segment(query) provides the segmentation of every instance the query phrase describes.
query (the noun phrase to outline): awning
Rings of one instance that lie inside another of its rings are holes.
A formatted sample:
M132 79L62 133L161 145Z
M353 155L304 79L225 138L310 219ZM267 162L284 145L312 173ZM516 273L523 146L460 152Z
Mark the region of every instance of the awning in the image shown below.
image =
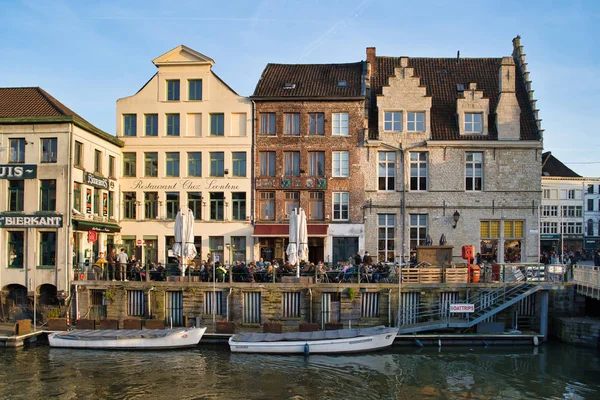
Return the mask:
M260 225L255 225L254 230L253 237L289 237L289 225L285 224L264 224ZM307 231L309 237L327 237L328 224L307 224Z
M106 233L116 233L120 232L121 228L118 224L114 223L82 220L73 219L73 224L74 230L81 231L88 231L92 230L97 232Z

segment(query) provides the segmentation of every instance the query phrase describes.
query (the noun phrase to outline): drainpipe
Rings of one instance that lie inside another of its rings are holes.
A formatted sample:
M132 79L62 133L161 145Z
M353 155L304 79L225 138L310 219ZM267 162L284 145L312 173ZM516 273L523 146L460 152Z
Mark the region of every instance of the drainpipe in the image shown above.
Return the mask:
M230 297L232 293L232 289L230 286L229 291L229 292L227 296L226 307L226 311L227 315L226 316L226 320L229 321L229 313Z
M309 299L309 323L312 323L313 305L312 296L312 289L310 288L308 289Z
M74 296L75 294L75 314L73 319L71 320L75 320L79 319L79 306L78 289L78 285L75 285L74 292L75 290Z
M255 144L255 121L256 105L254 100L251 100L251 130L252 138L251 147L252 167L250 172L251 174L251 188L255 187L254 181L255 179L255 170L254 166L256 162L255 153L256 153ZM253 231L255 224L255 192L252 188L250 191L251 217L251 221L250 219L252 229ZM255 237L251 236L252 240L252 253L254 257L254 260L258 259L260 255L260 243L258 249L258 254L254 254L256 247L254 242L254 238ZM232 275L230 272L230 276Z
M68 250L71 248L70 239L72 236L71 229L72 231L72 199L73 185L72 181L73 155L73 123L69 123L69 128L68 162L67 171L67 182L68 188L67 192L68 194L66 202L66 211L67 225L65 231L65 266L66 270L64 271L65 277L65 290L68 296L70 292L69 281L69 276L72 269L72 263L73 259L72 254L74 252ZM58 283L58 270L56 265L56 280Z

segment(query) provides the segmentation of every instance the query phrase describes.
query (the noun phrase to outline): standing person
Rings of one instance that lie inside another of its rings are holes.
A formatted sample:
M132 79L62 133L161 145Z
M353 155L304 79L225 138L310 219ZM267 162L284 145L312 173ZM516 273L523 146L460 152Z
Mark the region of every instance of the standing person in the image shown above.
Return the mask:
M126 253L124 248L121 248L121 252L117 255L117 260L119 264L119 275L120 281L127 281L126 276L126 271L127 267L128 259L127 253Z
M115 281L116 279L116 269L117 257L116 252L114 247L113 247L110 252L107 259L108 263L107 276L107 280L110 280Z
M372 263L372 258L368 251L365 251L364 255L363 260L362 259L363 264L367 265L371 265Z
M362 262L362 258L359 251L358 251L354 257L354 265L358 265L357 266Z

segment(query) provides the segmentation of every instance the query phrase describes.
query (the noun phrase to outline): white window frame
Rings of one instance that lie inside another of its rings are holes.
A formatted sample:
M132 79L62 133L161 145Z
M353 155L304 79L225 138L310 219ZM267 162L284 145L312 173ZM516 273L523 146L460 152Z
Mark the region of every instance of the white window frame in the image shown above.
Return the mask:
M414 112L408 112L407 115L407 131L410 132L425 132L426 130L426 124L425 117L426 113L423 111L416 111ZM423 126L422 129L418 129L418 126L420 122L418 116L422 116L422 122ZM411 130L411 124L413 125Z
M479 134L483 133L483 113L479 112L466 112L464 115L464 129L465 133ZM476 121L475 118L477 116L479 117L479 121Z
M333 221L349 221L349 211L350 207L349 200L349 192L332 192L333 202ZM345 205L345 210L343 209Z
M384 131L391 132L402 132L403 115L403 111L385 111L384 114Z
M349 170L349 151L333 151L332 154L332 177L350 177Z
M332 136L349 136L349 113L332 113Z
M425 244L426 237L428 233L428 214L409 214L409 231L410 249L414 250L416 246L423 245ZM413 247L413 243L412 234L413 229L417 229L417 237L415 247ZM422 220L422 217L426 218L424 224L421 224ZM416 223L413 223L413 217L416 217ZM424 230L424 235L421 237L422 230Z
M378 191L395 191L396 179L396 152L386 152L382 151L378 153ZM390 178L394 179L390 182ZM383 180L383 186L382 183L382 178Z
M396 214L377 214L378 228L378 261L388 261L391 257L393 260L396 256L395 236L396 234ZM391 248L387 245L391 244Z
M410 157L410 191L428 191L428 152L410 152L409 159ZM425 169L425 177L421 176L420 172L424 163ZM417 182L416 187L413 187L412 182L413 178L416 178ZM416 174L417 175L413 176L413 165L416 165ZM422 178L426 178L425 179L424 187L422 187L420 182ZM417 155L417 159L413 160L413 155ZM421 159L421 156L424 156L424 160Z
M469 191L478 192L483 191L484 183L483 156L483 152L465 152L465 191ZM480 189L476 189L477 185L475 183L477 178L481 178ZM472 188L470 189L467 188L467 180L472 180ZM467 168L470 166L473 172L471 176L467 175ZM479 170L480 172L479 176L477 176L476 170ZM468 160L470 155L472 156L472 160ZM476 166L479 164L479 167Z

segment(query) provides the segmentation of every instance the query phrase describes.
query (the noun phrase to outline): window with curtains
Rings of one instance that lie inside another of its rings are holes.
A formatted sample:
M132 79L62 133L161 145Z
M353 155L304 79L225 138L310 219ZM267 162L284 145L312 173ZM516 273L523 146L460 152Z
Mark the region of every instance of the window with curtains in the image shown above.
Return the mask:
M309 154L309 167L308 176L316 176L321 177L325 176L324 168L325 160L325 153L322 151L310 151Z
M276 135L276 113L261 113L260 118L260 134L273 136Z
M296 136L300 135L300 113L285 113L284 116L284 135L292 135Z
M275 220L275 192L259 192L259 216L261 220Z
M308 220L324 220L324 192L309 192L309 213Z
M260 159L260 170L259 172L260 176L275 176L276 172L276 163L275 165L276 152L272 151L268 151L259 153Z
M300 152L294 151L292 152L284 152L284 176L300 176Z
M13 139L9 139L9 145L10 149L9 156L9 163L25 163L25 147L26 143L25 139L21 138L15 138ZM78 143L76 142L76 148ZM75 165L81 165L76 163Z
M57 163L57 138L42 138L41 141L42 154L41 155L41 163Z
M322 113L310 113L309 116L309 135L324 135L324 114Z
M299 203L300 193L298 192L285 192L285 219L289 219L291 214L294 212L294 209L299 208Z

